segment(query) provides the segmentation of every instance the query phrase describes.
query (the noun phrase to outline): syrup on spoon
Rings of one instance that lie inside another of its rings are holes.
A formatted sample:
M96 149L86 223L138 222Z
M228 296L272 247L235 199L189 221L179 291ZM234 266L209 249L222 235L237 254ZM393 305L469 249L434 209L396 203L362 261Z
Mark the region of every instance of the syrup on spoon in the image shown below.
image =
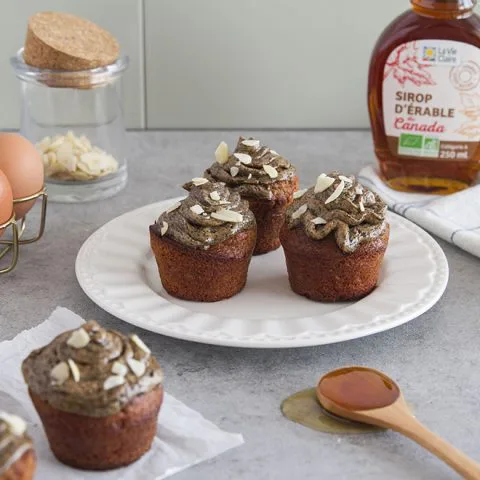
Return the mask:
M355 366L342 368L329 372L321 378L317 387L317 397L322 407L327 411L344 418L392 429L410 438L448 464L466 479L480 480L480 465L475 462L450 444L430 431L413 416L397 384L385 374L377 370L364 367Z

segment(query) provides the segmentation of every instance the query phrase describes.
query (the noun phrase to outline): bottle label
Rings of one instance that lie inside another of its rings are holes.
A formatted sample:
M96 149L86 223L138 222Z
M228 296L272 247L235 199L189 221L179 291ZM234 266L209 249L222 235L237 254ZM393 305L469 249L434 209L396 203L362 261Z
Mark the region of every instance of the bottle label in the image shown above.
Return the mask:
M450 160L469 160L474 154L480 140L480 48L460 42L445 40L418 40L400 45L390 54L385 65L383 83L383 111L385 127L389 148L394 155Z

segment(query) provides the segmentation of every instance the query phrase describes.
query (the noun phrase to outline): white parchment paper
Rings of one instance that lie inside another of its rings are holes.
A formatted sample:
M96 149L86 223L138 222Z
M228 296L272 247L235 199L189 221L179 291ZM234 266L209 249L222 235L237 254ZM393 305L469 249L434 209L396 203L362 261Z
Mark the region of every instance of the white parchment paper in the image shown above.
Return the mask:
M166 394L160 413L157 434L150 451L138 461L130 466L108 472L88 472L76 470L59 463L50 451L40 420L30 400L21 372L21 362L34 349L45 345L61 332L79 327L84 322L82 318L65 308L57 308L48 319L36 327L22 332L12 340L0 342L0 409L22 416L28 422L28 430L34 441L38 459L37 474L35 478L39 480L161 480L187 468L218 455L243 443L242 435L225 432L170 395Z

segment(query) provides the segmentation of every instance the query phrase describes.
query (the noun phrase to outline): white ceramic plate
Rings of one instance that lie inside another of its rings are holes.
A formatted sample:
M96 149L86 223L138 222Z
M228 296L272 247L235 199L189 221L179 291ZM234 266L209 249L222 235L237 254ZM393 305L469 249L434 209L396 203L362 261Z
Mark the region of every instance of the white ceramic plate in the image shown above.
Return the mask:
M314 302L293 293L289 288L283 249L253 258L246 287L241 293L230 299L214 303L199 303L179 300L167 294L161 285L155 261L149 247L149 227L162 211L179 199L173 199L143 207L114 219L95 232L80 249L76 263L77 278L85 293L99 306L113 315L131 324L165 335L192 341L219 345L260 348L297 347L332 343L366 336L395 327L419 316L433 306L444 292L448 279L448 264L442 249L428 234L403 217L390 213L391 237L378 286L374 292L358 302L330 304Z

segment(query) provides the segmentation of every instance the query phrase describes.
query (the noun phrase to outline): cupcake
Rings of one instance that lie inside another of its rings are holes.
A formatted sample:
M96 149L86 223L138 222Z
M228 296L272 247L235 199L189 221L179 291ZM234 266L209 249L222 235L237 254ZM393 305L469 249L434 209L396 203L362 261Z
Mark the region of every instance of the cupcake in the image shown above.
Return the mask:
M293 200L293 194L298 187L298 180L295 169L290 162L274 151L265 146L261 146L257 139L240 137L235 151L229 155L227 146L223 141L215 151L216 161L205 173L205 177L212 181L222 181L232 190L240 194L243 199L249 201L249 206L255 216L257 225L257 238L254 255L262 254L276 249L280 246L279 235L280 229L284 222L285 211L287 207Z
M36 466L36 458L33 447L32 441L26 432L26 425L22 418L5 412L0 411L0 480L30 480L33 478Z
M160 216L156 223L150 226L151 247L156 259L162 284L168 293L178 298L202 302L213 302L228 298L241 291L246 282L248 268L256 241L256 229L255 218L246 201L242 200L239 194L229 190L224 183L218 182L213 183L204 178L196 178L183 187L190 192L188 197L172 206Z
M114 331L103 329L96 321L89 321L81 328L63 333L46 346L33 351L23 362L22 370L33 403L41 419L52 451L59 461L72 467L91 470L106 470L128 465L136 460L149 450L156 431L158 414L163 400L162 371L146 345L135 335L128 337Z
M356 181L355 177L332 173L328 175L323 174L319 176L314 187L296 192L294 202L287 210L285 224L282 228L280 238L285 254L290 284L293 291L313 300L329 302L355 300L367 295L375 288L389 237L389 226L386 220L386 205L379 196Z

